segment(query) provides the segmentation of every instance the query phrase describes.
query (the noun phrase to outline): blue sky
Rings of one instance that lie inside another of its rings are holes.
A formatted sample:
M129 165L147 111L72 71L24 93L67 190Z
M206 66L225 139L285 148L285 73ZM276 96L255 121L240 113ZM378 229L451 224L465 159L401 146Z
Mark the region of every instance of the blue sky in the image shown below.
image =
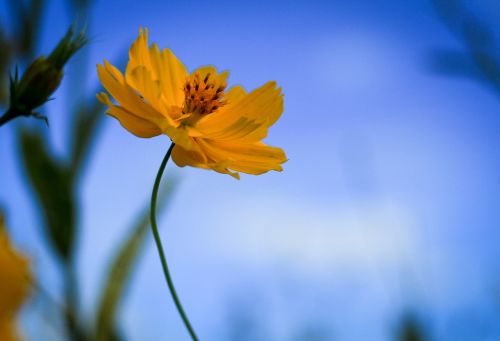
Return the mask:
M427 64L432 48L462 49L461 42L439 21L429 1L370 1L194 2L170 3L162 1L95 1L89 22L91 42L67 70L67 79L46 110L52 125L47 131L55 150L64 156L68 152L66 127L70 119L64 107L79 98L89 98L98 84L94 65L106 59L119 61L142 25L149 28L151 41L172 49L190 70L209 63L230 71L229 83L252 89L274 78L285 93L285 114L271 130L267 142L285 149L289 158L284 172L242 177L239 182L227 176L196 169L178 169L171 163L166 171L179 176L181 183L169 210L159 221L177 289L202 339L231 339L231 328L240 318L253 326L258 339L292 340L311 330L329 339L352 340L389 340L402 314L409 310L421 315L433 336L440 340L498 339L500 331L493 323L498 314L500 167L499 98L482 84L464 79L440 77L430 72ZM84 309L90 315L110 257L140 209L147 203L156 171L168 145L168 138L138 139L123 129L113 118L106 118L83 178L81 193L83 213L79 233L78 262ZM165 335L178 340L188 339L167 293L156 252L151 239L126 299L121 319L124 330L131 340L153 340ZM34 266L55 293L59 285L55 266L40 244L39 220L22 175L15 146L15 125L2 129L0 136L0 204L6 209L15 240L34 257ZM39 51L46 54L58 40L71 20L67 6L53 0L47 12ZM487 25L496 23L500 14L493 1L483 1L476 9ZM78 73L88 74L87 81L72 90L68 86Z

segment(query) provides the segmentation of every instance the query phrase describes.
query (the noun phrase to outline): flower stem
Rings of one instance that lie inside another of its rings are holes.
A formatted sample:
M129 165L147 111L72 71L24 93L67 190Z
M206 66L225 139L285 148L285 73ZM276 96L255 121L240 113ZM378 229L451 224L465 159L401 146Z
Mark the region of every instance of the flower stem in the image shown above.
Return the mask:
M198 339L186 315L175 290L167 264L161 240L158 231L156 220L156 205L159 186L164 170L173 150L175 143L172 142L161 164L157 174L153 189L151 203L151 215L150 217L152 230L158 251L160 258L164 274L172 297L179 313L192 339L193 340L197 341Z

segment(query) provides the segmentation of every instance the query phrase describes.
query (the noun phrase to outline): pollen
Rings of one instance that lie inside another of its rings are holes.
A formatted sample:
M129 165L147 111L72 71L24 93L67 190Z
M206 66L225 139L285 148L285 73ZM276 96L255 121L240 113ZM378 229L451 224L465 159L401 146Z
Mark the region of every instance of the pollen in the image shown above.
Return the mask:
M224 97L224 91L226 87L226 83L220 83L217 78L209 73L203 75L196 71L195 73L187 77L184 87L185 101L184 99L183 112L185 114L191 114L198 117L209 114L213 112L225 104Z

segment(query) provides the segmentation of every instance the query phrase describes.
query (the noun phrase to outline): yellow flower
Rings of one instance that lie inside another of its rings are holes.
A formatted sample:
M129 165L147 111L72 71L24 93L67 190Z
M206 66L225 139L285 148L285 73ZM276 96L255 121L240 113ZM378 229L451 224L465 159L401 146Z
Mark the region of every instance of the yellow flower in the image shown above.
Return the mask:
M15 321L15 317L17 312L21 307L29 293L30 289L30 276L29 263L27 259L16 251L11 245L5 230L3 219L0 213L0 340L19 340L18 334Z
M106 93L100 93L97 97L103 103L109 106L108 113L120 121L121 125L136 136L148 138L162 134L168 135L175 145L172 155L174 161L179 167L190 166L213 170L239 178L238 172L258 175L271 170L282 171L282 165L287 159L282 149L266 145L261 140L267 136L268 128L278 120L283 110L283 95L275 82L271 81L249 93L240 86L234 86L227 90L228 71L220 73L212 66L201 67L189 74L184 66L169 49L160 50L156 44L148 47L148 31L141 29L138 37L132 45L129 52L129 61L124 75L107 61L97 66L99 78L105 88L118 104L114 105Z

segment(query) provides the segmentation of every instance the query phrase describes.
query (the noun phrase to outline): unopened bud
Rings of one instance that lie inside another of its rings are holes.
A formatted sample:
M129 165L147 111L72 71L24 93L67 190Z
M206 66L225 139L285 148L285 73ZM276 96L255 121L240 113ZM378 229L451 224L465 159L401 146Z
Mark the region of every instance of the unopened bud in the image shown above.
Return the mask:
M10 99L9 108L3 117L0 117L0 126L13 118L20 116L33 116L39 118L44 118L34 111L34 110L48 101L50 97L59 86L63 77L63 67L67 62L87 41L84 32L75 37L71 27L67 33L48 57L41 56L34 60L25 71L21 79L19 81L17 70L14 77L11 76L10 83Z
M58 69L48 62L44 56L38 58L28 67L20 81L15 80L17 84L11 94L11 99L10 108L19 111L29 113L46 102L50 96L58 87L62 79L63 74L62 69Z

